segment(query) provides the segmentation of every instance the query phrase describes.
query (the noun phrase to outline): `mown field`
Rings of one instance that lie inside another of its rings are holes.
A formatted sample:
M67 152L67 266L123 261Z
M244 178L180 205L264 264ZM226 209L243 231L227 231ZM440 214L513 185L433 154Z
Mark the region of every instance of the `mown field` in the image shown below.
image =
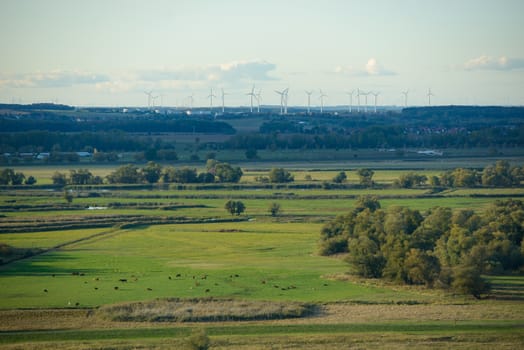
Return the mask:
M377 194L383 207L402 205L423 211L436 206L481 210L497 199L524 196L524 189L462 189L434 194L429 189L360 189L356 187L338 190L252 187L254 177L267 174L267 167L247 170L240 186L209 189L142 188L133 190L113 188L77 190L70 209L66 207L62 193L43 189L4 190L0 195L1 214L0 228L13 221L23 229L18 233L2 230L0 242L18 248L42 249L42 253L0 266L0 348L12 349L69 348L73 349L182 348L193 329L204 328L211 341L211 349L326 348L363 348L396 349L411 347L426 349L455 348L459 349L520 348L524 346L524 276L491 276L492 294L480 301L440 290L401 286L376 280L363 280L347 274L349 268L343 257L323 257L316 254L321 226L336 215L346 213L361 194ZM315 304L319 308L313 316L295 319L184 323L111 321L100 317L95 310L102 305L172 298L209 298L272 302L299 302ZM319 183L332 179L341 169L319 170L299 166L292 172L299 183ZM37 177L39 184L49 183L55 168L23 167L17 170ZM246 210L236 222L223 208L228 199L240 200L246 204ZM374 181L387 186L406 170L376 170ZM59 225L72 222L83 227L42 230L37 227L55 219ZM276 217L269 216L268 207L273 202L281 204L282 212ZM106 176L113 168L106 166L89 169L96 175ZM100 221L111 218L107 226L90 228L90 224ZM159 222L174 217L188 219L185 223ZM357 184L356 174L348 169L349 184ZM437 174L441 171L430 166L431 170L416 170L427 175ZM11 211L6 209L16 204L21 208ZM89 206L108 209L87 210ZM314 180L305 181L306 174Z

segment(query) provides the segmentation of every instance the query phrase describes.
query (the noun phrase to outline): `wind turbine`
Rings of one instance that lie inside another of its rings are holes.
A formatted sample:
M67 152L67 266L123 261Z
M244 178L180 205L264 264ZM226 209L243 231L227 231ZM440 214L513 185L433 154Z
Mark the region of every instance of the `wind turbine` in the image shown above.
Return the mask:
M190 112L191 110L192 112L194 100L194 95L192 94L187 97L189 101Z
M329 95L324 94L322 90L320 88L319 90L320 94L319 98L321 103L320 113L322 114L323 113L324 101L324 97L326 97Z
M360 113L360 109L361 105L360 101L361 91L360 89L357 89L357 95L356 93L358 106L357 108L357 112Z
M428 97L428 105L431 106L431 96L435 96L434 95L431 90L431 88L429 88L428 91L427 95Z
M262 90L260 88L257 94L255 94L255 97L257 101L257 113L260 113L260 103L262 99L261 94Z
M275 90L276 93L280 95L280 114L284 114L284 105L287 104L287 94L288 90L287 88L281 91ZM286 107L286 111L287 113L287 109Z
M365 96L364 113L367 113L368 99L368 94L369 96L370 92L365 92L361 91L360 94L361 95Z
M287 114L288 102L288 98L289 88L286 88L284 91L284 114L288 115Z
M404 106L407 107L408 100L408 96L409 90L404 91L400 92L404 95Z
M152 96L153 91L151 90L149 91L144 91L144 92L148 97L148 108L152 107L151 106L151 102Z
M161 96L157 95L155 96L153 96L151 97L152 101L152 107L154 110L155 104L155 100Z
M225 111L225 95L227 95L227 93L225 93L223 88L221 88L221 92L222 106L222 113L226 112Z
M371 93L374 97L374 113L377 113L377 98L380 94L380 92L371 92Z
M251 90L252 91L246 94L246 95L250 96L250 111L252 114L253 110L253 100L254 96L256 99L255 89L255 85L253 85Z
M213 88L210 88L210 94L207 96L210 100L210 111L212 111L213 107L213 97L215 97L217 96L213 94Z
M348 108L349 113L352 113L353 95L355 91L355 90L350 91L352 92L347 92L345 93L349 96L350 102Z
M313 91L311 90L309 91L305 91L306 95L307 93L308 99L308 104L307 113L310 114L310 102L311 96L313 93Z

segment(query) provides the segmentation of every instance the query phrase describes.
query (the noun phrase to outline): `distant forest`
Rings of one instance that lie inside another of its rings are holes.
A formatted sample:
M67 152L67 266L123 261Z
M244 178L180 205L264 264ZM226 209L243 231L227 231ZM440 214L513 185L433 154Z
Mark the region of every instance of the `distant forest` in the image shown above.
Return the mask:
M115 109L78 110L69 106L49 104L27 105L5 105L0 105L0 153L33 152L74 152L97 149L106 152L136 152L151 149L175 149L174 139L162 139L150 137L137 137L137 133L142 135L175 133L216 134L231 135L226 141L209 143L203 142L199 145L200 149L262 150L303 149L351 149L421 147L432 148L516 147L524 146L524 107L489 107L449 106L406 108L399 112L363 113L332 112L321 114L309 114L301 112L286 115L264 112L257 114L234 113L214 116L209 113L162 113L136 110L125 113ZM257 118L261 128L256 132L239 133L229 124L228 120L242 118Z

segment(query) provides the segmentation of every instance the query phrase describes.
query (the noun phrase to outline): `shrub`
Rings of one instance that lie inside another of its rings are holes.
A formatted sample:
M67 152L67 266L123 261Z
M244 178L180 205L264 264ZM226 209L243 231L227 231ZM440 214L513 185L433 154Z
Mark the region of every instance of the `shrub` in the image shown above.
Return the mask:
M204 329L195 329L187 340L187 343L188 349L195 350L205 350L209 349L210 344L210 340L206 333Z

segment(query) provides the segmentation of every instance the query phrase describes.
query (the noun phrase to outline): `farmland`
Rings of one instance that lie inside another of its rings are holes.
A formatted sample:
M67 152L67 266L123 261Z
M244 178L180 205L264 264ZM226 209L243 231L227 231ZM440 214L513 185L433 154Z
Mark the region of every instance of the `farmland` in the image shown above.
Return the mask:
M361 188L354 170L337 167L326 170L296 162L291 172L295 178L294 183L266 185L255 182L255 177L267 175L269 164L245 167L241 183L218 186L193 185L87 186L72 187L73 203L66 203L61 190L48 189L55 167L21 167L16 169L37 177L40 187L4 189L1 194L0 242L21 249L38 249L35 255L19 258L0 266L0 345L4 348L129 348L180 348L193 329L204 328L211 341L211 348L245 349L268 348L403 348L408 342L419 348L490 348L495 345L510 348L522 346L524 279L521 275L488 276L493 286L491 294L480 300L442 290L396 284L376 279L364 279L351 275L343 256L325 257L318 254L319 233L323 225L337 215L347 213L361 195L377 195L383 208L401 205L423 211L436 206L474 210L480 214L497 199L524 197L523 187L455 189L435 192L430 188L401 189L390 187L391 183L407 170L375 170L375 188ZM97 310L105 305L162 300L179 297L184 300L229 300L272 303L305 303L316 307L314 315L297 318L220 322L194 322L116 321L105 318ZM348 178L343 189L328 189L321 186L342 170L347 170ZM224 203L229 199L242 200L247 210L240 216L232 216L224 210ZM108 165L89 168L95 175L105 176L115 169ZM443 170L433 163L425 169L415 170L428 176L437 175ZM272 217L267 209L274 202L281 204L281 212ZM54 220L56 227L44 226Z

